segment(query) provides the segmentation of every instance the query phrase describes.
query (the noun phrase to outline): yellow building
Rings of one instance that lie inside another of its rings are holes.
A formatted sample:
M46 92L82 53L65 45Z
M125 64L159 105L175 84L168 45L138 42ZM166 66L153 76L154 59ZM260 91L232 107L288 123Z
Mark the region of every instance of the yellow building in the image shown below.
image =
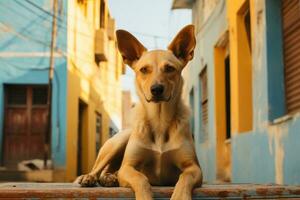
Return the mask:
M116 45L115 38L115 20L110 16L106 0L75 0L73 1L68 1L67 18L68 29L67 34L68 41L67 48L68 57L67 78L68 91L67 94L67 125L66 148L66 181L72 181L79 174L86 173L91 169L95 160L99 147L113 134L121 127L121 99L122 97L120 77L124 70L124 66Z

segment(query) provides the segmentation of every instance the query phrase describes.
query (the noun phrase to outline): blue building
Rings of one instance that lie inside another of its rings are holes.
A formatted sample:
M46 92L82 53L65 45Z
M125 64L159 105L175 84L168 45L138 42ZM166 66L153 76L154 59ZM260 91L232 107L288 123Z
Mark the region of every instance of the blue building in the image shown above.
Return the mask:
M114 29L114 20L110 17L106 0L79 0L71 1L57 0L57 24L56 45L54 53L54 76L52 90L51 123L51 133L47 134L48 121L47 117L49 112L47 97L47 92L50 57L50 49L53 14L53 1L47 0L30 1L32 0L13 0L0 2L0 139L0 155L1 165L5 170L0 175L12 170L24 175L23 168L19 166L24 161L33 160L35 164L47 159L47 166L41 170L25 174L35 181L73 181L77 175L88 172L92 167L98 150L102 143L109 137L109 133L119 128L114 124L120 124L121 108L121 96L120 76L124 66L115 46ZM116 108L112 111L108 109L107 103L113 101ZM113 91L108 95L103 91L110 91L113 86ZM115 111L118 107L120 112Z
M173 9L187 8L192 9L193 22L196 28L196 35L197 43L194 58L184 72L185 84L184 95L194 111L192 119L197 154L204 172L204 178L206 182L212 182L221 181L237 183L263 183L300 184L300 158L298 154L300 150L300 34L300 5L299 0L263 0L259 1L249 0L198 0L194 1L182 0L173 0Z
M47 102L47 89L49 69L50 46L52 27L52 4L48 1L36 1L37 4L31 4L25 1L7 1L0 3L0 26L1 30L0 53L0 119L0 156L2 161L2 165L12 169L16 168L16 163L22 160L39 159L43 159L45 155L44 145L46 140L48 107ZM66 120L67 58L63 54L66 50L67 34L63 26L57 32L57 48L61 53L55 52L55 71L53 83L53 92L52 100L53 104L51 112L52 122L51 147L48 159L52 161L52 165L58 170L65 167L65 146ZM66 25L66 15L59 16L61 26ZM62 1L63 4L61 12L66 13L66 1Z

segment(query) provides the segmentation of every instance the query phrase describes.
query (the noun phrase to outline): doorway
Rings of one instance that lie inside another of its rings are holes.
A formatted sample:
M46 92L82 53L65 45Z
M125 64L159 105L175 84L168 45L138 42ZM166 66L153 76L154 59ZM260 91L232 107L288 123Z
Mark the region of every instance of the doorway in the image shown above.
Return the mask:
M48 90L46 85L5 85L4 88L4 128L3 132L4 132L2 164L9 169L17 169L18 163L24 160L39 159L44 159L44 146L47 133L48 121L47 114L48 116L48 109L47 98Z
M225 62L225 95L226 113L226 140L232 139L231 138L231 99L230 95L231 91L230 90L230 59L229 55L227 55L224 62Z
M215 87L215 116L216 138L216 154L217 174L216 174L218 181L223 182L231 182L231 118L231 92L230 61L229 42L228 31L226 31L220 39L215 48Z
M82 174L83 174L83 138L85 130L85 121L87 109L87 106L83 101L79 100L78 109L78 132L77 130L78 135L77 146L77 174L78 176Z

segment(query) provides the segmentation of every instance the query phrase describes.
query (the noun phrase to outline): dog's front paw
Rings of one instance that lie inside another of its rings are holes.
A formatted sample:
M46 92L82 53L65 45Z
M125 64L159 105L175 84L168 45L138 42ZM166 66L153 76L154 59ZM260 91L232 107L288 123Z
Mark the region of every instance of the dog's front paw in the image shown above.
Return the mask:
M183 189L179 190L175 188L175 189L172 195L170 200L192 200L192 198L191 193L184 190Z
M119 185L117 176L114 172L114 174L110 173L105 173L104 175L100 176L99 180L99 184L102 186L107 187L118 187Z
M75 181L75 183L77 183L84 187L92 187L97 185L97 177L96 175L86 174L84 175L82 175L78 177Z

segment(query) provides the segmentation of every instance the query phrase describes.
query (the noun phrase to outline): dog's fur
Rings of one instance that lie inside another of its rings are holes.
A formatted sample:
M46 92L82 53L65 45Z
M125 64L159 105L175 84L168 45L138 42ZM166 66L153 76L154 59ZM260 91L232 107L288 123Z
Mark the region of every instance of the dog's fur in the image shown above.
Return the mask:
M184 104L181 98L183 80L181 73L188 61L192 59L195 45L194 26L189 24L180 31L168 47L168 50L157 50L149 51L133 36L129 32L122 30L116 31L118 47L123 57L124 62L133 68L136 74L136 88L141 102L135 108L133 124L131 128L115 135L104 144L99 153L91 173L78 177L76 181L83 186L92 186L98 183L104 186L116 186L131 187L134 191L137 199L152 199L151 189L150 185L160 186L175 185L174 193L170 199L177 200L186 200L191 199L192 189L197 186L201 186L202 182L202 172L196 157L194 145L189 125L189 110ZM155 91L156 86L161 88Z

